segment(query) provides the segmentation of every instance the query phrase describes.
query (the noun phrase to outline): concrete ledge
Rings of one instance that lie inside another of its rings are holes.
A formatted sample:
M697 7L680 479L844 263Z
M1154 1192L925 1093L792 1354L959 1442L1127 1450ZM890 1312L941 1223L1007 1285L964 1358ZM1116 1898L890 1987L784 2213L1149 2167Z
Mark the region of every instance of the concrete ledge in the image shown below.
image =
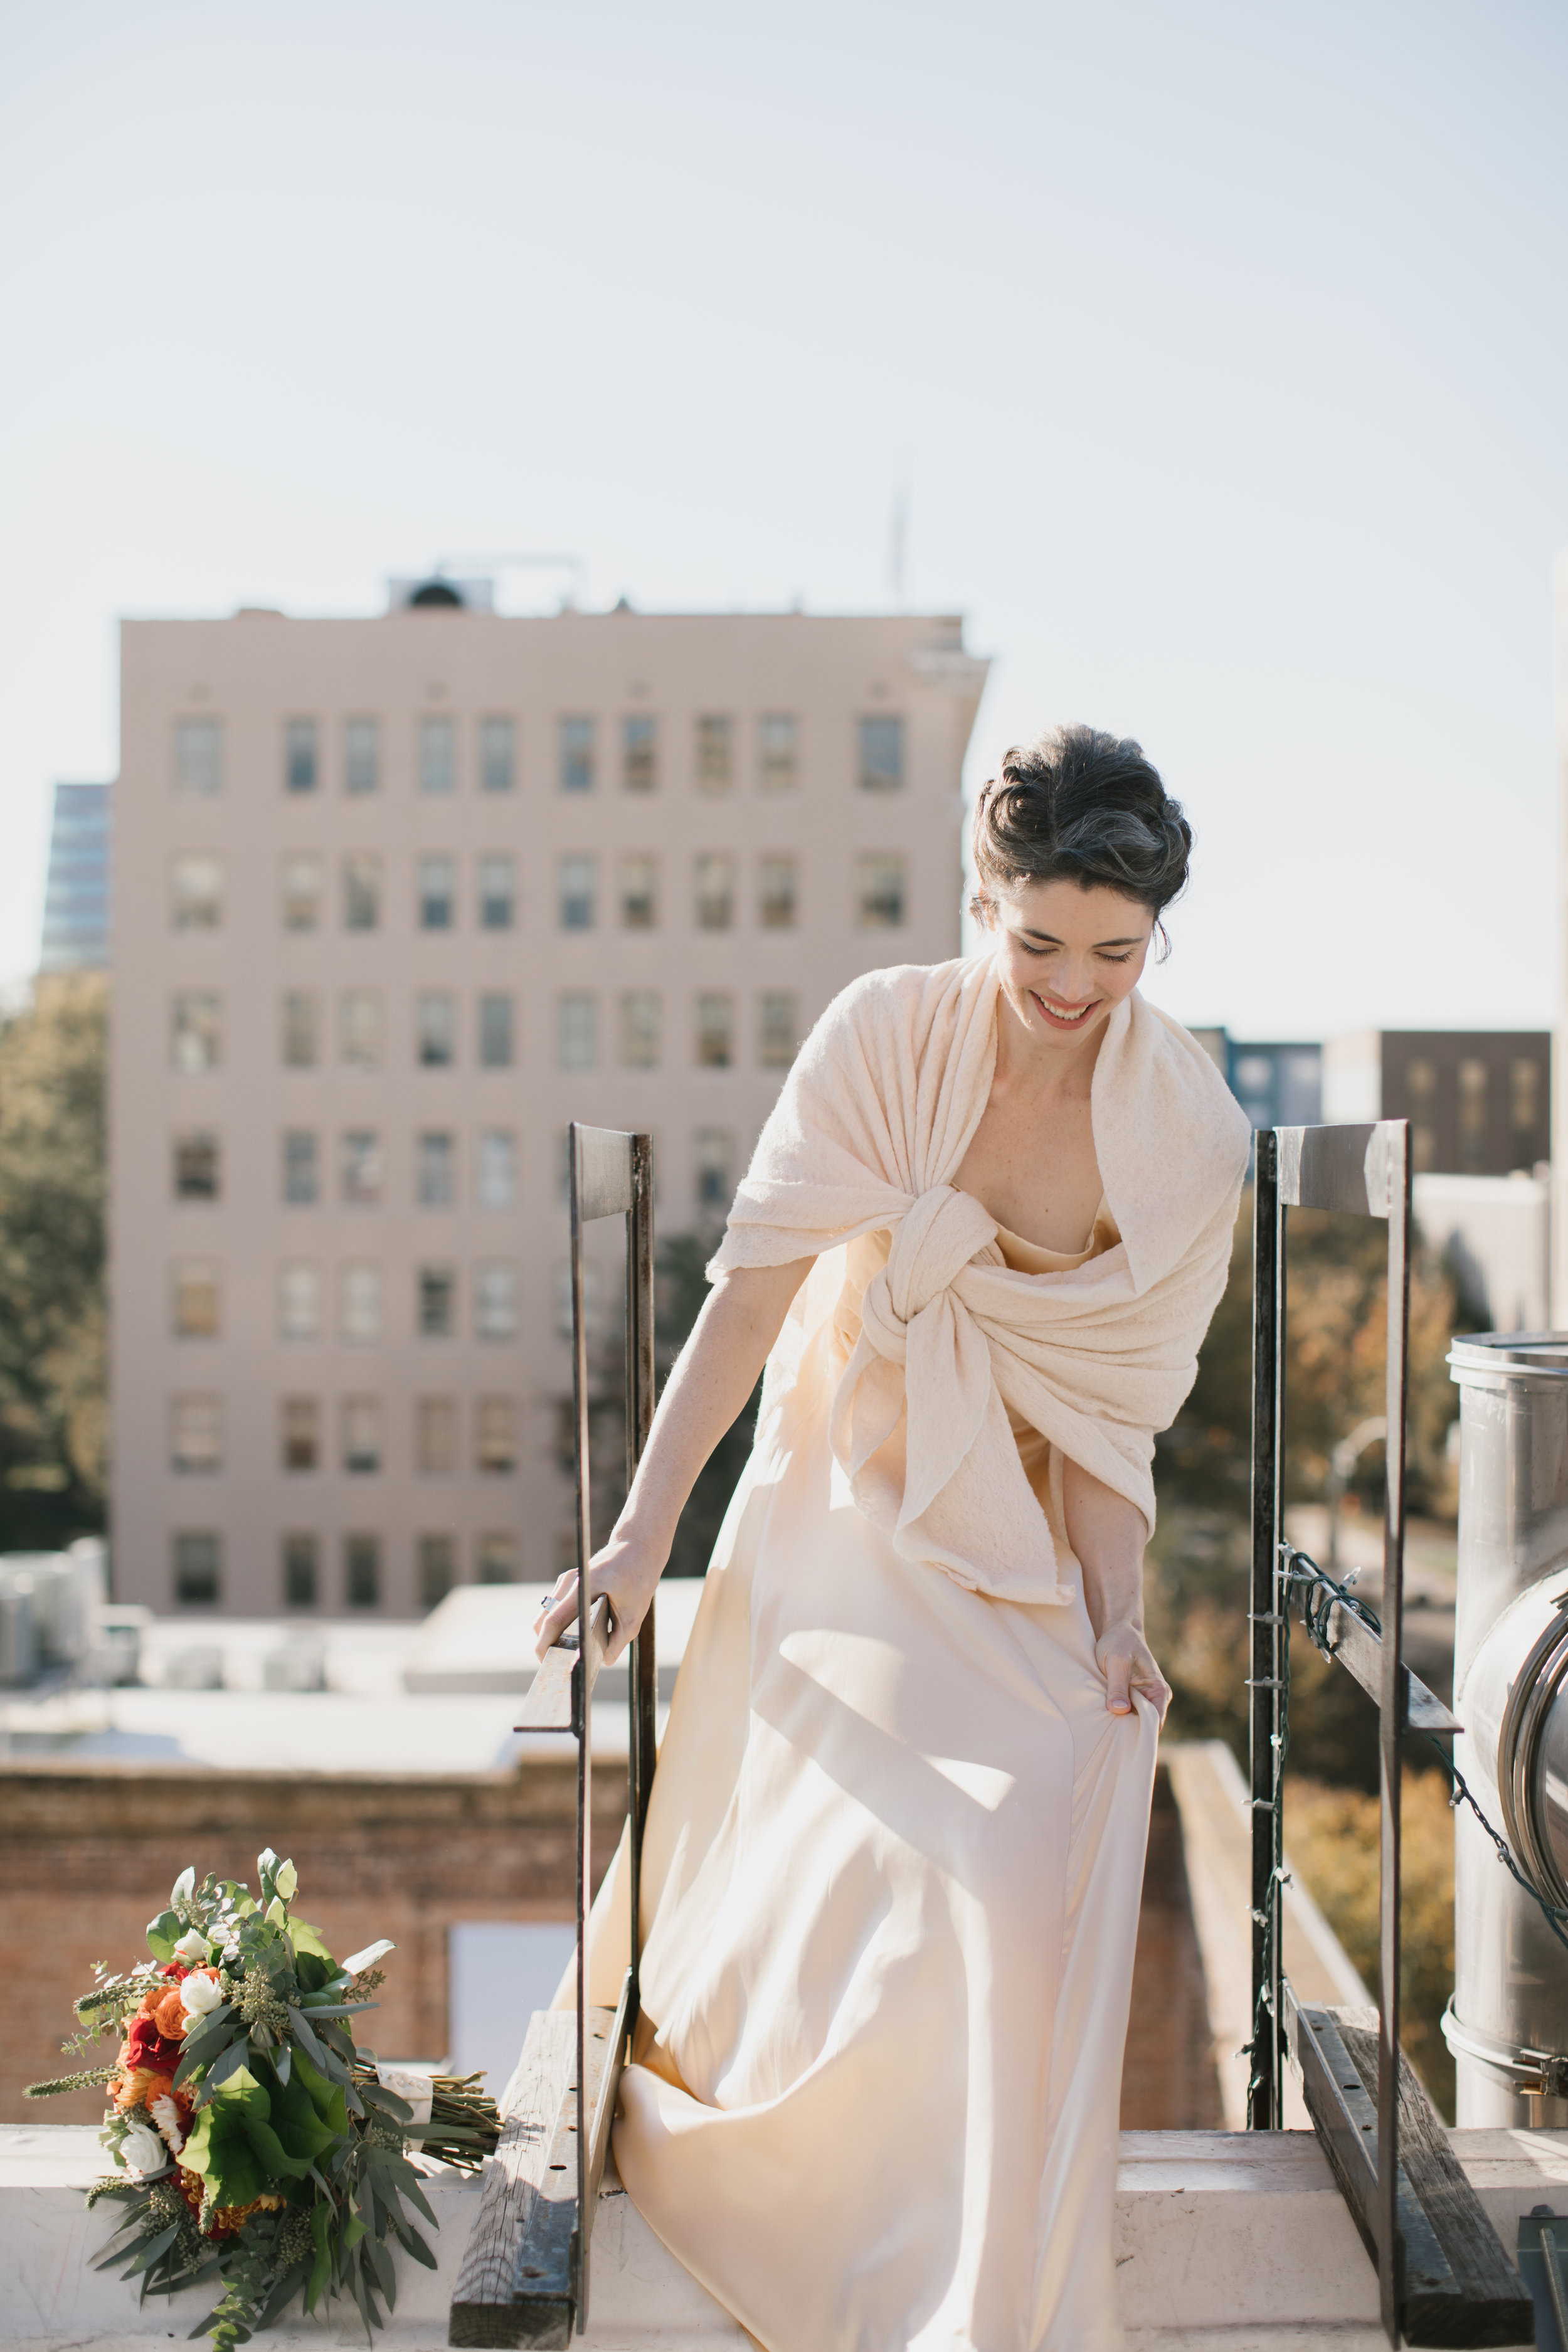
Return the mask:
M1292 2352L1308 2346L1371 2352L1380 2346L1375 2277L1312 2134L1124 2133L1122 2137L1114 2240L1130 2352ZM138 2307L132 2288L89 2264L111 2232L111 2214L84 2210L81 2191L102 2172L102 2153L91 2128L40 2126L0 2127L0 2347L54 2352L90 2344L101 2352L143 2352L150 2338L183 2339L209 2306L205 2291ZM595 2305L584 2352L637 2352L641 2347L744 2349L749 2339L655 2238L616 2182L607 2181L595 2229ZM1568 2216L1568 2134L1493 2130L1455 2133L1456 2150L1506 2246L1514 2247L1519 2218L1543 2203ZM396 2257L399 2305L384 2341L389 2352L434 2352L446 2342L448 2303L479 2200L479 2179L436 2168L428 2190L440 2224L436 2273ZM302 2348L364 2342L353 2310L335 2305L329 2319L277 2329L269 2341Z

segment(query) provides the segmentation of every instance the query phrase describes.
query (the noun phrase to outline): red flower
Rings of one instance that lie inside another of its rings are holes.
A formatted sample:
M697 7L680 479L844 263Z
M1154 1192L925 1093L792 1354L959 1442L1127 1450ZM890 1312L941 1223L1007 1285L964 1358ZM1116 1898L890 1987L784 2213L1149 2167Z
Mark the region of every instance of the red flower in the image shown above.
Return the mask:
M173 2074L179 2064L182 2053L180 2042L161 2033L156 2021L150 2017L137 2016L131 2021L121 2057L121 2064L128 2072L143 2067L163 2074Z

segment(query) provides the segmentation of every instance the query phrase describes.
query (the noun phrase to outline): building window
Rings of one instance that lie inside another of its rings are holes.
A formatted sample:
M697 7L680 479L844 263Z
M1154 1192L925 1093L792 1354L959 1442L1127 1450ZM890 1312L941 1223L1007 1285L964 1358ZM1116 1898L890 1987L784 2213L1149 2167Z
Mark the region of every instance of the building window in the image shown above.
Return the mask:
M883 714L860 718L858 724L859 751L858 783L861 790L878 792L900 790L904 781L903 719L899 716Z
M456 1204L456 1137L449 1131L425 1130L418 1135L416 1151L416 1198L418 1206L428 1208L450 1208Z
M708 1128L696 1130L693 1150L696 1207L705 1223L727 1215L733 1196L735 1146L731 1130Z
M792 714L771 713L761 717L758 729L759 774L762 790L772 792L793 790L797 781L797 723Z
M1466 1171L1484 1172L1487 1157L1488 1091L1489 1072L1485 1061L1468 1056L1458 1063L1458 1079L1459 1158Z
M178 794L188 797L215 797L221 790L222 744L221 721L211 718L192 718L176 720L174 730L174 788Z
M320 1267L310 1262L284 1263L279 1274L279 1332L284 1341L293 1343L312 1342L320 1339L322 1326L322 1286Z
M649 714L626 716L623 725L623 782L626 790L635 792L652 792L657 785L657 721Z
M734 858L728 853L702 853L695 860L695 919L698 929L721 931L731 928L733 919L734 886Z
M382 1197L383 1162L380 1134L373 1130L344 1130L341 1141L342 1199L344 1205L366 1207L379 1205Z
M584 793L592 790L594 782L594 722L590 717L572 716L561 719L559 735L561 789L569 793Z
M379 725L374 718L349 718L344 726L344 789L352 796L374 794L378 791L380 779Z
M518 1326L516 1266L505 1261L479 1264L474 1272L474 1311L476 1338L487 1341L504 1341L515 1338Z
M703 992L696 998L696 1058L699 1067L730 1067L733 1061L733 999L727 992Z
M311 1205L319 1200L320 1187L318 1137L312 1130L284 1130L282 1140L282 1200L288 1205Z
M585 1071L597 1066L597 998L588 992L568 992L557 999L557 1064L563 1071Z
M485 793L508 793L514 788L515 773L514 730L512 719L506 717L489 717L480 721L480 788Z
M418 1333L424 1338L449 1338L455 1336L457 1282L456 1270L447 1265L424 1265L416 1270L416 1318Z
M221 1058L222 1002L218 992L208 991L182 991L174 994L172 1005L172 1059L174 1069L183 1075L199 1075L217 1068Z
M213 855L189 853L174 857L171 868L171 925L175 931L215 930L221 927L223 868L221 860Z
M289 794L313 794L319 787L318 729L313 718L293 718L284 723L284 784Z
M657 992L650 990L632 990L621 994L621 1061L624 1067L647 1069L658 1066L659 1054L660 999Z
M221 1270L216 1261L205 1259L181 1259L174 1264L172 1282L172 1333L175 1338L184 1339L216 1339L221 1334Z
M295 854L283 859L281 877L281 907L283 929L289 932L312 932L321 927L324 890L322 860L313 854Z
M222 1536L211 1531L179 1531L172 1537L174 1600L177 1607L216 1607L220 1598L222 1573Z
M700 715L697 721L697 778L699 789L705 793L715 795L728 792L732 781L732 726L729 715Z
M487 1584L510 1583L516 1580L518 1572L518 1547L515 1536L508 1532L497 1531L479 1535L477 1544L477 1581Z
M375 1070L380 1065L382 1039L382 999L379 992L363 989L345 990L340 997L340 1050L343 1066L363 1071Z
M658 862L654 856L641 853L624 855L619 863L619 899L622 928L632 929L654 929L658 924Z
M569 1262L558 1262L552 1273L554 1328L559 1337L569 1339L574 1336L571 1266ZM584 1322L591 1339L603 1328L601 1269L595 1262L588 1259L583 1266L583 1301Z
M759 863L758 919L762 929L790 929L795 926L797 899L796 859L788 853L765 853Z
M861 929L899 929L905 922L905 867L902 858L893 854L861 854L857 862L857 923Z
M419 721L419 791L425 796L449 796L456 789L456 724L450 717L427 715Z
M514 923L516 893L515 866L512 857L502 853L482 856L479 862L479 909L480 928L489 930L510 930Z
M174 1136L173 1147L173 1195L178 1201L216 1201L220 1196L220 1147L218 1135L211 1130L187 1130Z
M170 1468L179 1474L214 1474L223 1467L223 1410L221 1398L214 1393L175 1395L170 1402Z
M342 867L342 902L344 929L351 931L372 931L379 927L382 886L381 859L372 855L359 852L344 858Z
M793 992L763 992L759 998L759 1025L758 1057L761 1067L778 1069L790 1067L798 1045L798 1022L796 1000Z
M515 1135L510 1130L490 1129L482 1131L479 1139L476 1177L476 1203L481 1210L506 1211L515 1206L517 1191L517 1160Z
M416 998L416 1057L421 1067L449 1067L455 1061L457 1016L456 997L449 992L425 992Z
M371 1475L380 1472L382 1465L382 1422L380 1399L363 1395L343 1398L341 1410L342 1468L348 1475Z
M558 870L558 908L560 928L565 930L585 930L594 928L595 914L595 860L590 856L574 854L561 858Z
M480 1397L476 1409L476 1467L481 1474L502 1475L515 1471L517 1459L515 1404L510 1397Z
M281 1058L284 1067L307 1068L317 1066L320 1056L320 1000L312 992L285 991L281 1004Z
M343 1540L344 1596L347 1606L356 1609L375 1609L380 1601L381 1546L378 1536L362 1533L347 1535Z
M1538 1155L1539 1131L1541 1117L1541 1066L1531 1058L1515 1057L1510 1065L1510 1097L1513 1165L1531 1168Z
M455 1400L448 1396L426 1396L417 1399L416 1408L416 1463L420 1475L441 1475L453 1474L457 1468L457 1408Z
M452 856L437 855L420 857L417 869L417 910L419 928L427 930L446 930L454 928L456 920L456 861Z
M456 1581L456 1540L450 1534L421 1534L417 1546L417 1570L420 1606L427 1611L437 1608Z
M312 1396L291 1396L281 1399L280 1440L281 1468L288 1474L315 1473L321 1466L320 1401Z
M478 1001L479 1065L485 1068L510 1068L513 1059L513 1001L510 993L482 993Z
M1409 1095L1412 1123L1412 1162L1415 1172L1426 1172L1434 1168L1437 1158L1436 1119L1436 1071L1435 1064L1426 1057L1413 1058L1406 1066L1405 1078Z
M383 1287L380 1265L368 1262L352 1262L341 1267L339 1278L339 1336L348 1345L372 1345L380 1341L383 1329Z
M281 1544L282 1592L284 1607L291 1609L312 1608L317 1605L319 1595L319 1542L315 1534L297 1532L284 1535Z

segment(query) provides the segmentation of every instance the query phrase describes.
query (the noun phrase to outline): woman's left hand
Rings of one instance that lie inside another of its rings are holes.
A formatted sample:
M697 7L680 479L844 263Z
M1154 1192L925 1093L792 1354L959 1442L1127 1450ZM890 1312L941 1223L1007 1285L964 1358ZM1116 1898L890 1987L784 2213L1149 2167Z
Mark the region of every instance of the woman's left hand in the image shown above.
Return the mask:
M1095 1660L1106 1681L1108 1711L1122 1715L1133 1712L1132 1692L1143 1696L1155 1709L1159 1719L1163 1723L1173 1696L1148 1646L1141 1628L1126 1620L1110 1624L1096 1641Z

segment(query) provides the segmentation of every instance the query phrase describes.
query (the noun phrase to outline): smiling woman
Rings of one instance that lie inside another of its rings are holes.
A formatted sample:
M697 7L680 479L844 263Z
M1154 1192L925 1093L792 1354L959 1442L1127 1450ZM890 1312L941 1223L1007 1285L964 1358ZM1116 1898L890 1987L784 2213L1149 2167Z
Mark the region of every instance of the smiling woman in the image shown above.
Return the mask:
M709 1271L715 1287L665 1389L626 1503L588 1579L611 1602L613 1659L641 1621L694 1480L767 1362L754 1445L717 1542L651 1788L640 1878L641 2021L613 2138L622 2183L664 2242L771 2352L1113 2352L1120 2340L1110 2232L1119 2090L1158 1727L1170 1694L1143 1635L1142 1550L1153 1525L1152 1438L1179 1411L1228 1266L1247 1124L1204 1049L1137 992L1161 909L1185 879L1187 825L1136 745L1075 729L1012 753L975 818L984 949L961 962L867 972L831 1004L793 1062ZM628 1955L624 1863L607 1875L588 1931L590 1999L615 1998ZM577 1608L572 1573L540 1613L541 1654Z

